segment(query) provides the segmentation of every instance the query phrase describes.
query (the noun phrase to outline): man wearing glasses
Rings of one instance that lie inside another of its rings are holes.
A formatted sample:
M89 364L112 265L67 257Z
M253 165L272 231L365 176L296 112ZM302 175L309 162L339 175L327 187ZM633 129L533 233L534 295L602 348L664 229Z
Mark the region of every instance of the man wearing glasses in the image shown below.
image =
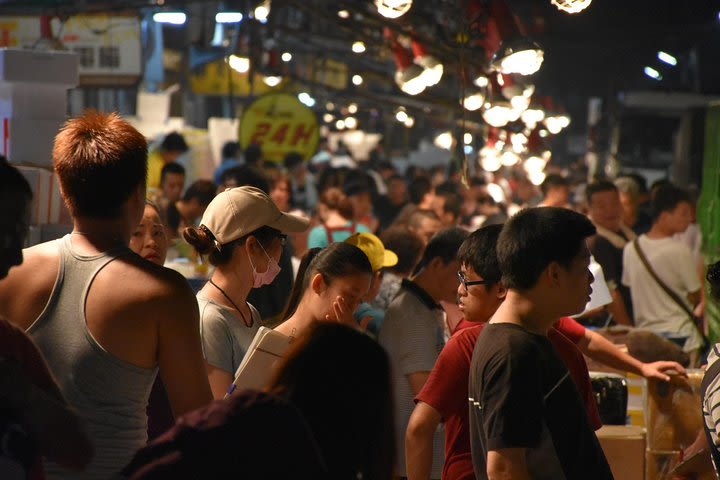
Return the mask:
M405 478L404 446L407 423L414 406L414 399L425 383L445 342L445 314L439 302L455 303L459 283L457 274L460 264L457 259L457 252L469 233L457 227L439 231L431 238L425 249L413 276L404 280L397 295L387 309L384 320L379 332L378 339L389 355L392 372L397 460L396 475ZM436 435L434 467L429 478L440 478L443 461L442 434Z
M460 269L457 273L460 284L458 291L459 305L464 317L440 354L424 386L415 398L417 404L408 423L405 448L408 479L428 479L433 455L433 435L440 423L444 423L445 441L445 462L442 473L443 480L475 480L471 454L467 397L470 364L477 337L505 298L506 290L500 283L501 274L496 255L496 246L502 225L491 225L480 229L469 236L458 251ZM578 348L591 357L617 368L646 376L667 379L664 371L673 368L683 373L682 367L674 362L659 362L644 364L626 354L599 335L586 329L570 318L565 317L559 320L549 332L548 337L559 356L568 369L582 399L591 425L595 429L600 428L601 423L585 363Z

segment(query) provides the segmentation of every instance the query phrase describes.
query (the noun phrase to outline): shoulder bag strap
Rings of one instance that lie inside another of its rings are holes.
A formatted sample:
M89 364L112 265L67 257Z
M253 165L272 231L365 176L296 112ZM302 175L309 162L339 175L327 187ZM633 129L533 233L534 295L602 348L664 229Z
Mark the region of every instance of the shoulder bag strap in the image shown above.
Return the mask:
M656 282L669 297L688 314L690 318L694 318L694 314L683 300L679 296L679 295L663 282L651 266L647 258L641 248L637 237L632 243L640 259L644 266Z
M706 336L696 323L693 311L688 307L686 303L682 301L678 294L668 287L659 277L650 264L639 245L639 238L636 238L632 243L641 261L647 270L656 282L671 299L686 312L688 316L687 320L695 329L703 341L703 345L701 347L701 351L705 351L711 344Z

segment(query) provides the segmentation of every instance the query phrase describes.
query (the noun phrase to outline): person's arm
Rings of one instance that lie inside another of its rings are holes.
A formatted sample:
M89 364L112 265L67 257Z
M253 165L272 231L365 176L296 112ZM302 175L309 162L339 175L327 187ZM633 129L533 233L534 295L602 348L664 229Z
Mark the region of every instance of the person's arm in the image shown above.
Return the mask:
M213 399L204 365L200 339L198 305L185 279L178 278L178 282L166 302L158 302L158 308L164 310L158 325L158 360L160 376L166 390L175 418L209 403Z
M701 290L696 290L698 291L691 292L687 294L687 296L688 300L693 308L697 307L700 303L701 299L702 299Z
M430 372L428 371L424 371L420 372L414 372L406 375L410 387L412 392L413 396L417 396L420 392L425 384L429 376Z
M439 412L429 404L422 402L418 402L410 417L405 438L405 451L407 475L408 480L429 480L431 476L433 456L433 440L434 434L441 420L441 416Z
M642 376L646 378L656 378L668 382L670 378L665 372L673 370L680 374L686 374L685 369L679 363L672 361L660 361L649 363L644 363L622 351L614 344L601 335L586 328L584 336L577 345L580 350L586 355L594 360L611 367L620 370L634 373Z
M526 463L526 448L506 448L504 449L492 450L488 451L486 471L489 480L530 480L528 469Z
M228 388L234 379L232 374L222 369L205 362L205 367L213 398L217 400L223 399L228 392Z
M618 324L632 326L633 324L629 316L622 296L617 288L609 290L613 301L606 307L611 315L612 314L613 318Z
M83 470L94 456L94 447L84 428L82 421L67 405L62 398L55 398L55 392L48 394L30 382L16 363L0 358L0 405L20 411L20 420L37 444L39 450L42 454L65 468L76 470Z

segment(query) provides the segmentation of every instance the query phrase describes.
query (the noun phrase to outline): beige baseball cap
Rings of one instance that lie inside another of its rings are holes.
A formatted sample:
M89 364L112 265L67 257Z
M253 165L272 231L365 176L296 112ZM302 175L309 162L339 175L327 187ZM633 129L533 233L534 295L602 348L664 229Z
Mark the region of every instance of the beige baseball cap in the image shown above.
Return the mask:
M307 229L310 221L301 217L284 213L280 211L269 196L260 189L249 186L243 186L226 190L215 197L208 206L201 220L201 225L207 228L221 245L234 241L254 231L263 226L268 226L283 232L301 232Z

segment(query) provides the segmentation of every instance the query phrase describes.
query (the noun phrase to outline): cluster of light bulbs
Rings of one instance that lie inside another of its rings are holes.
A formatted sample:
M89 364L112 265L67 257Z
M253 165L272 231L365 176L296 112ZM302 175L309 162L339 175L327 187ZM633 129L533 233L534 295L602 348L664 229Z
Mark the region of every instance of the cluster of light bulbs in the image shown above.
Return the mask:
M413 127L415 123L415 119L407 113L405 109L402 107L395 112L395 119L406 127L409 128Z

